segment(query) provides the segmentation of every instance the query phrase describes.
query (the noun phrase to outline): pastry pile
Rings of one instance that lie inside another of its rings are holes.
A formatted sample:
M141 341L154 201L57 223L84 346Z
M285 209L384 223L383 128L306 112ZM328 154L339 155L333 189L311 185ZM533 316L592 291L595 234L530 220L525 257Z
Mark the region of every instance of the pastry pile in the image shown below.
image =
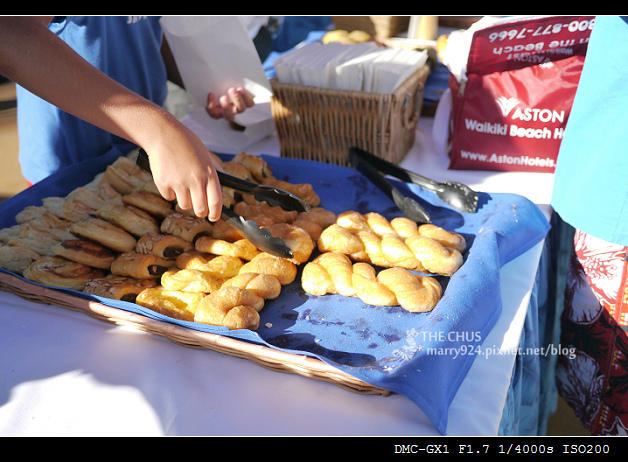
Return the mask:
M419 226L403 217L389 221L375 213L363 215L350 211L337 215L320 206L320 199L310 184L293 184L274 178L272 170L262 158L242 152L226 163L218 159L226 173L251 181L284 189L304 199L313 208L308 212L285 211L228 188L223 188L223 203L245 218L269 229L272 235L281 238L292 251L293 259L280 258L259 250L236 230L222 220L212 223L178 207L160 196L150 174L137 166L130 156L120 157L89 183L72 191L65 197L44 197L40 206L28 206L16 216L16 225L0 230L0 266L31 281L53 287L67 288L107 298L132 302L153 311L177 319L237 329L258 329L264 301L278 298L283 287L296 279L298 266L304 264L301 283L304 290L311 295L338 294L357 297L371 305L400 306L410 311L430 311L442 296L441 286L434 277L418 275L414 272L451 275L461 266L466 244L461 236L432 225ZM315 249L321 254L310 260ZM384 268L377 275L375 267Z

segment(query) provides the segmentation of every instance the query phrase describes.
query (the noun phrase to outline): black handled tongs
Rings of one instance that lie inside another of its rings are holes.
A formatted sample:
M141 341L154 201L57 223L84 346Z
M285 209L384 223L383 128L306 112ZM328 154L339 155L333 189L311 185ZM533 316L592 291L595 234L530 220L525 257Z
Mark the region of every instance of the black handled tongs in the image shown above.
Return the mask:
M431 223L431 219L427 211L414 199L405 196L396 188L392 184L383 174L361 155L364 151L360 150L359 148L351 147L349 151L349 156L351 164L388 195L401 211L403 215L419 224Z
M364 163L368 163L371 168L380 172L385 175L391 175L405 182L415 184L426 190L434 192L439 198L452 207L460 211L467 213L474 213L477 211L478 197L478 193L466 185L453 181L438 182L422 176L416 173L402 168L363 150L356 147L350 147L350 155L354 158L358 159Z
M221 185L235 189L242 192L253 194L257 200L265 201L271 206L279 206L286 210L309 211L311 206L293 194L282 189L259 185L218 171L218 175ZM292 252L282 239L272 236L268 229L259 227L254 221L245 219L227 207L223 205L221 217L224 221L235 228L247 239L259 249L273 255L285 258L293 258ZM144 150L140 148L137 155L136 162L138 166L147 171L151 172L148 156Z

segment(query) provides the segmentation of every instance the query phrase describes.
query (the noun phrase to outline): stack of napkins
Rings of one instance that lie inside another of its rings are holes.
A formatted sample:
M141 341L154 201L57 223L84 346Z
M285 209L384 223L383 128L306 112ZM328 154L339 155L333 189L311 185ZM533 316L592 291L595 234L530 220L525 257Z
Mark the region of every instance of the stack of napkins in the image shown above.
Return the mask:
M351 90L388 94L392 93L414 72L425 65L428 57L427 52L398 48L390 48L380 47L371 42L355 44L343 44L334 42L326 44L317 42L304 45L276 59L273 64L279 82L314 86L332 89Z

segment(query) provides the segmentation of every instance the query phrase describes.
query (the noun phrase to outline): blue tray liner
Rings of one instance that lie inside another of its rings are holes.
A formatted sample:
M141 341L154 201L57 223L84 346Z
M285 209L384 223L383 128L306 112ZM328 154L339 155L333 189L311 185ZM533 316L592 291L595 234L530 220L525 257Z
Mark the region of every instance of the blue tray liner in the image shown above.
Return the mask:
M301 267L294 283L284 287L279 298L265 303L258 332L245 330L231 331L225 328L175 320L130 303L96 297L70 290L62 290L76 296L96 300L104 304L189 328L222 335L288 352L315 357L367 383L404 395L418 406L442 434L446 433L448 409L454 396L472 364L476 351L501 314L500 268L544 239L551 226L536 205L520 195L481 193L477 214L468 214L453 210L433 194L414 185L392 180L401 191L416 198L427 210L435 224L465 235L469 245L462 268L451 278L439 277L444 289L444 295L434 310L428 313L409 313L399 307L376 307L364 304L361 300L334 295L312 296L304 293L300 285ZM305 160L263 156L277 178L294 183L311 183L321 198L321 206L337 213L353 210L363 213L375 211L390 219L402 214L385 194L354 169ZM64 196L73 189L90 181L119 156L119 152L112 151L100 157L65 169L0 204L0 229L15 224L14 216L27 205L40 205L43 197ZM454 348L467 349L465 354L453 354ZM233 156L221 155L226 161Z

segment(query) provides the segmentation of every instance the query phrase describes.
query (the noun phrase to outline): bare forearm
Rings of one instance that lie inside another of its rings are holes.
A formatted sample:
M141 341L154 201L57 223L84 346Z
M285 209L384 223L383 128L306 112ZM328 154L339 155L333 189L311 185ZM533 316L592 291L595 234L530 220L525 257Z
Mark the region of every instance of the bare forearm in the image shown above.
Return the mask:
M0 17L0 73L54 105L105 130L139 145L143 145L151 136L147 134L161 123L174 123L171 116L156 105L125 88L92 66L48 29L43 22L31 17Z
M0 17L0 73L52 104L73 115L144 148L149 155L154 179L161 194L168 200L176 199L183 209L193 208L197 216L207 216L211 221L220 218L222 200L219 182L216 173L218 163L196 135L162 108L122 86L91 65L48 29L45 22L32 17Z

